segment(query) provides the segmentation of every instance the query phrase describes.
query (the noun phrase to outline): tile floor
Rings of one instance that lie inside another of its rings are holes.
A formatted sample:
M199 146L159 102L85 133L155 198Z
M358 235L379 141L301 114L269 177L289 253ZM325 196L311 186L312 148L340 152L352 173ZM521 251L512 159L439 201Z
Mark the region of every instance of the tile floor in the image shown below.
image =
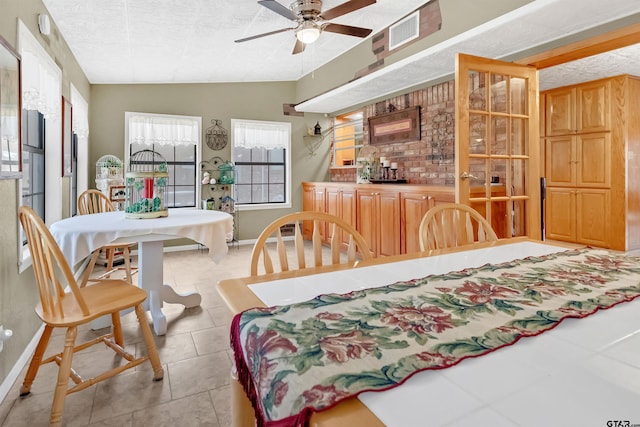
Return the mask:
M230 426L229 377L231 356L228 344L228 328L230 316L214 288L219 279L248 276L251 246L230 247L229 253L220 264L215 264L206 254L206 250L198 250L166 253L164 257L165 283L169 283L179 292L198 291L203 297L201 307L186 309L179 305L166 304L163 310L168 320L167 334L155 339L165 371L164 381L153 382L150 366L146 364L67 397L62 424L69 427L84 426L203 426ZM50 364L41 368L30 395L24 398L19 398L19 389L24 376L24 369L8 395L0 405L0 427L47 426L48 422L57 368ZM75 356L73 365L84 377L90 377L102 366L115 360L112 352L99 345ZM138 353L145 350L134 313L123 316L123 327L129 351ZM63 331L56 331L49 348L57 349L62 347ZM86 339L105 330L94 331L84 326L79 332L78 339Z
M85 426L221 426L230 426L229 377L231 362L228 334L229 315L215 288L217 281L224 278L248 276L251 246L230 247L228 255L217 265L206 255L206 249L166 253L164 257L164 280L179 292L198 291L202 296L201 307L186 309L182 305L165 304L164 310L168 323L167 335L155 338L165 372L164 381L153 383L150 365L146 363L115 377L67 397L64 411L63 424L70 427ZM19 398L19 389L24 378L24 370L5 399L0 405L0 427L47 426L49 417L57 369L53 363L42 367L33 385L31 394L24 398ZM76 355L74 362L75 369L86 378L93 376L99 369L117 360L110 349L97 345ZM130 352L140 353L145 351L134 312L123 316L125 344ZM60 351L64 337L64 330L55 331L50 343L48 354ZM80 328L77 340L86 339L104 330L92 331L89 326Z

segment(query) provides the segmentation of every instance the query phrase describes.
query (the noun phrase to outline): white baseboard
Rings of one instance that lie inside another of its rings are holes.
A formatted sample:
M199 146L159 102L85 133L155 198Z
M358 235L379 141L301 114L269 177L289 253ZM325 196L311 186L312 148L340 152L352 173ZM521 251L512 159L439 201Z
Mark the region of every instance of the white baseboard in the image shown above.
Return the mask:
M34 335L21 355L8 374L0 385L0 402L3 402L25 366L29 363L32 354L33 354L44 329L44 323Z

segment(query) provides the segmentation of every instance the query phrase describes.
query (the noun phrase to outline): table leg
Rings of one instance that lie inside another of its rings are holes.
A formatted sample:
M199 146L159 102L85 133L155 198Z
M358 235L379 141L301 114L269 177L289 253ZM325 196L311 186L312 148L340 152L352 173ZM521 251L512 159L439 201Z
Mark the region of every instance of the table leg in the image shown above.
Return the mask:
M164 284L163 279L163 241L148 241L139 243L138 272L138 282L140 287L148 292L148 309L152 316L154 330L157 335L162 335L166 334L167 324L166 318L162 310L163 302L182 304L188 308L200 305L201 301L201 296L197 293L182 295L175 292L171 286Z

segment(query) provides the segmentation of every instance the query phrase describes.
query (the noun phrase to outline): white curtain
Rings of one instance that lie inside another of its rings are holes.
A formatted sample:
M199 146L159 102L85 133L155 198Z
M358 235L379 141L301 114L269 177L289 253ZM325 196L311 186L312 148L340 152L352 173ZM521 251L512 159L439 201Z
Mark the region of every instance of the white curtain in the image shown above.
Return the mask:
M52 67L50 63L51 59L43 51L39 45L34 46L32 42L28 37L21 38L22 56L22 98L23 102L22 107L27 110L36 110L42 113L49 123L60 120L61 110L61 106L60 71L58 67Z
M287 149L289 145L290 134L288 126L283 126L283 123L267 122L249 121L233 120L233 130L234 146L249 149L255 148L278 149Z
M62 72L55 62L20 19L18 25L18 35L19 49L21 56L23 109L36 110L43 114L46 120L45 133L45 203L46 223L50 224L62 218L62 187L61 183L62 169L62 126L61 121L62 91Z
M155 115L141 115L133 113L129 118L128 125L129 143L149 145L155 144L160 146L167 145L179 146L196 145L199 143L199 125L198 121L194 119L173 117L167 117Z

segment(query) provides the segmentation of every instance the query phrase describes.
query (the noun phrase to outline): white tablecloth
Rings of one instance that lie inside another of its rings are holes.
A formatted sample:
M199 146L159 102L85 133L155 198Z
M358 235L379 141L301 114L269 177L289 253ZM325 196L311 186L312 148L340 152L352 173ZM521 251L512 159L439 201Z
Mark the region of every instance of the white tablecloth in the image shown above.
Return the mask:
M79 215L59 221L51 225L50 230L69 263L73 266L89 255L93 250L115 241L123 241L137 242L178 238L188 238L204 245L209 249L209 254L215 262L220 261L227 252L227 239L233 232L233 217L226 213L218 211L190 209L171 209L167 217L148 219L127 219L122 211L85 215Z

